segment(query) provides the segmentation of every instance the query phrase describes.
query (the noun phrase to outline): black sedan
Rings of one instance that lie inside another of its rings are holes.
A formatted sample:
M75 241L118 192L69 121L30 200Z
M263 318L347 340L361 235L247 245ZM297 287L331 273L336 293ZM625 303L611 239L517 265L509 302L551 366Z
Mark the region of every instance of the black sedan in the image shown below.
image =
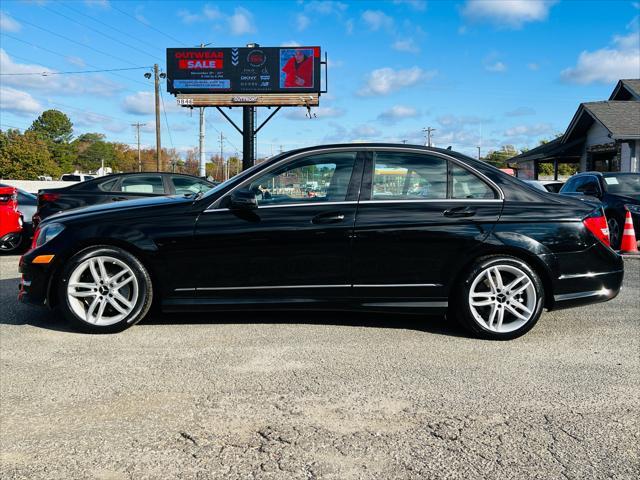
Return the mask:
M40 224L32 249L22 257L19 299L58 308L71 323L83 330L106 333L124 329L143 319L154 301L165 311L244 309L363 309L374 311L449 313L476 335L494 339L509 339L524 334L536 324L544 308L555 309L609 300L618 294L623 278L623 259L608 246L607 227L603 212L576 199L539 192L491 166L452 151L426 147L376 144L318 146L284 153L245 171L204 194L167 197L97 206L59 214Z
M169 195L193 194L199 192L205 192L213 188L216 184L195 176L171 173L148 172L150 173L131 173L117 174L100 177L71 185L67 187L52 189L43 189L38 192L38 209L32 219L35 227L44 219L56 213L66 210L88 206L127 200Z
M640 233L640 173L602 172L584 172L571 177L561 189L560 194L573 196L590 200L597 198L602 204L607 220L612 248L619 249L627 211L631 212L636 238Z

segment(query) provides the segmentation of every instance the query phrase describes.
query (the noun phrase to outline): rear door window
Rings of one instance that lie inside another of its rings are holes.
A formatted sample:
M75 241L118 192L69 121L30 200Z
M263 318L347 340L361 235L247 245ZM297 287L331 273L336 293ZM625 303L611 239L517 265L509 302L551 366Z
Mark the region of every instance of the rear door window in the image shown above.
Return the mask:
M182 177L176 176L171 178L176 194L181 195L183 194L204 193L210 190L213 186L209 183L196 178Z
M441 158L424 155L400 152L380 152L375 155L371 200L410 200L443 199L447 198L447 161Z
M124 193L157 194L165 194L163 180L160 175L138 175L129 177L123 179L120 186L120 190Z

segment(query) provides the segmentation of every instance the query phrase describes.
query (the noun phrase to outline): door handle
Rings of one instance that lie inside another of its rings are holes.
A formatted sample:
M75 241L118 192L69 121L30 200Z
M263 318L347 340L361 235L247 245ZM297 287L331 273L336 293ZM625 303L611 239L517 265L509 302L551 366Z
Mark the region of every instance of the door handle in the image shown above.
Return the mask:
M313 217L312 222L314 224L326 224L339 223L343 221L346 215L339 213L331 213L327 213L319 214Z
M470 217L475 215L476 211L468 207L457 207L448 209L443 212L443 216L450 217L456 218L461 217Z
M112 197L112 201L121 201L128 200L128 198L126 197Z

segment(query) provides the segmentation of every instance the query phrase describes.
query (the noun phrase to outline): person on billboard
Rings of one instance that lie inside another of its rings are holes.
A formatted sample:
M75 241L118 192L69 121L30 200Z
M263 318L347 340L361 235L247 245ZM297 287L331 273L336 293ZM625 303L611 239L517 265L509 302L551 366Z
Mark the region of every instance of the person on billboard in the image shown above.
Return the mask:
M312 56L306 55L303 49L297 49L292 57L290 58L282 69L285 74L284 87L287 88L309 88L313 87L313 60Z

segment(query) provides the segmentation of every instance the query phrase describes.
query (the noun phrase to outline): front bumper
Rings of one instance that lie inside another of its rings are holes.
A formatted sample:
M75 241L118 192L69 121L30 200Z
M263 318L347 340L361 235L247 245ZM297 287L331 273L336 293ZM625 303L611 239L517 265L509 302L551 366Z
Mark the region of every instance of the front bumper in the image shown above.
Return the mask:
M53 264L33 264L24 258L29 254L20 258L19 271L22 275L20 280L18 298L19 302L41 305L48 305L49 301L49 294L54 268Z

